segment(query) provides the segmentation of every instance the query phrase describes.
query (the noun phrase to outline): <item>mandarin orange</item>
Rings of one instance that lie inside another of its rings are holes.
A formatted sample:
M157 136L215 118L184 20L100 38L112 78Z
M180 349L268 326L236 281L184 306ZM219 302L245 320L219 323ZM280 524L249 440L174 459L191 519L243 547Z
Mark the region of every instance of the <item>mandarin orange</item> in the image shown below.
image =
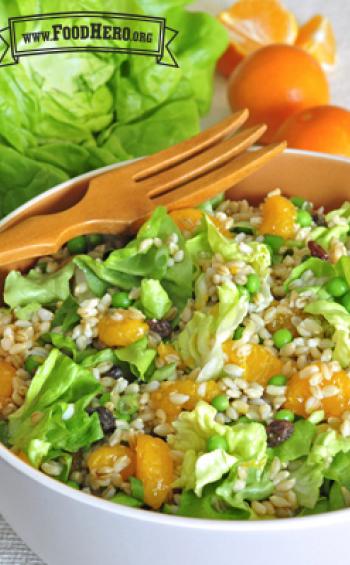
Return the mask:
M250 113L248 125L263 123L268 124L268 129L262 138L264 142L270 142L283 122L292 115L304 109L318 105L327 104L329 100L329 90L327 80L323 69L313 57L298 47L287 45L278 44L265 47L254 52L242 61L233 72L230 78L228 95L232 110L248 108Z

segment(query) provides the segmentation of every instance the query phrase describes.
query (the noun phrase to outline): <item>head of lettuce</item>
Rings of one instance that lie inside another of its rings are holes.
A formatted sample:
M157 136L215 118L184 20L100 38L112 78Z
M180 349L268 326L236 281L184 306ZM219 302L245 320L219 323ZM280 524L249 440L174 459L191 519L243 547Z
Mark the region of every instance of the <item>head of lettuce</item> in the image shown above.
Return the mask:
M167 26L179 32L172 44L172 50L179 66L175 68L157 64L156 58L124 53L75 52L22 57L18 64L0 68L0 218L31 198L59 183L90 170L131 158L148 155L196 134L199 130L199 118L209 110L213 86L213 75L216 63L228 43L226 32L216 20L208 14L185 11L185 0L75 0L74 11L111 12L165 17ZM6 26L9 17L72 11L71 0L12 0L0 3L0 28ZM86 22L77 17L74 23L78 27ZM68 47L74 45L74 39L66 41Z

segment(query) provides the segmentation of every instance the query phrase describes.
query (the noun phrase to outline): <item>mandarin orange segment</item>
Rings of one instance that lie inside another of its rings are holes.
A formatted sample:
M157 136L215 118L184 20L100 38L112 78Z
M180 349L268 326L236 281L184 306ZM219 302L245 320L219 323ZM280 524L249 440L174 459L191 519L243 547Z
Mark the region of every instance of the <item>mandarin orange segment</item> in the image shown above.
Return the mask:
M6 404L10 401L13 390L13 380L16 373L16 369L10 364L5 361L0 360L0 408Z
M332 26L329 20L325 17L318 14L313 17L300 27L298 35L295 44L308 52L323 65L326 67L330 67L334 66L336 59L336 42Z
M108 315L102 318L98 327L98 333L99 339L109 347L124 347L130 345L141 338L148 333L149 327L146 323L138 319L134 319L130 317L128 311L125 310L120 312L121 319L116 319Z
M181 232L187 233L192 235L196 231L200 225L203 217L203 213L201 210L194 208L183 208L185 209L175 210L169 213L171 217Z
M131 448L121 445L111 446L102 446L90 453L87 459L87 465L90 472L103 473L104 468L113 468L121 457L128 457L129 463L121 470L120 474L124 481L136 473L136 458L135 453Z
M269 378L282 372L282 362L268 349L262 345L254 344L238 346L236 341L230 340L223 344L223 350L227 357L227 363L237 365L243 369L243 377L249 382L256 382L266 387Z
M144 500L147 505L156 510L160 508L167 498L170 491L173 480L173 462L170 449L167 443L161 439L147 435L139 435L136 444L136 475L138 479L142 481L144 488Z
M292 202L283 196L276 195L267 198L262 206L262 222L259 229L260 234L269 234L281 236L285 239L292 239L295 233L296 209Z
M230 42L235 47L236 51L244 56L265 45L273 43L294 43L298 32L298 25L294 14L284 8L278 0L240 0L232 5L229 9L225 10L219 14L219 19L222 23L229 31Z
M318 386L324 396L323 398L319 399L319 404L314 405L314 408L309 408L307 403L309 399L313 397L313 390L308 377L303 379L301 373L295 373L288 381L285 407L300 416L305 417L309 416L311 412L317 409L323 409L326 417L338 417L350 408L350 379L346 372L341 370L332 374L329 380L324 378ZM314 363L314 367L320 367L320 363Z
M210 380L205 383L205 391L203 397L198 393L200 383L189 379L178 381L161 383L158 389L151 393L151 405L154 410L160 409L165 412L168 422L171 422L177 418L181 411L186 410L193 410L199 400L204 400L209 403L216 396L220 393L220 388L216 381ZM183 403L178 404L176 395L184 395L188 398L185 398Z
M233 236L231 232L225 227L224 223L214 216L209 216L214 225L217 227L221 234L228 238L233 238Z
M26 453L22 451L18 451L20 452L16 453L17 457L29 465L31 465L31 463Z

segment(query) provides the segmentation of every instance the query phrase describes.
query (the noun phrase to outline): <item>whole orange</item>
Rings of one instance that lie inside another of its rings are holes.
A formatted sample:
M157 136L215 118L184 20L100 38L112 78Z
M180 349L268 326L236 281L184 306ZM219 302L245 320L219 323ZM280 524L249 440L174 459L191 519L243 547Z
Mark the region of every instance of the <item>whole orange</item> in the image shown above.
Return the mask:
M268 125L268 129L263 138L263 142L270 142L281 125L287 118L303 109L318 105L327 104L329 100L329 89L325 74L318 62L310 55L298 47L288 45L278 44L267 46L254 52L243 60L232 73L229 84L229 102L233 110L248 108L250 112L248 124L253 125L264 122Z
M290 117L281 127L276 134L275 140L286 140L289 147L324 152L350 157L350 111L336 106L325 105L307 109L302 111L295 115Z

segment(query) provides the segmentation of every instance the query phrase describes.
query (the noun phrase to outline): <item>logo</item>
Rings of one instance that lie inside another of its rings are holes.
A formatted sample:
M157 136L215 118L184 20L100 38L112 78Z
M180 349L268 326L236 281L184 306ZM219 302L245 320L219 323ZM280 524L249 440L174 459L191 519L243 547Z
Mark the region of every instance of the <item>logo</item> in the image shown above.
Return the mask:
M166 18L129 14L102 12L64 12L8 18L8 27L0 29L0 67L18 64L21 57L48 54L74 52L113 52L155 57L157 64L173 67L179 67L170 49L170 45L179 32L166 26Z

